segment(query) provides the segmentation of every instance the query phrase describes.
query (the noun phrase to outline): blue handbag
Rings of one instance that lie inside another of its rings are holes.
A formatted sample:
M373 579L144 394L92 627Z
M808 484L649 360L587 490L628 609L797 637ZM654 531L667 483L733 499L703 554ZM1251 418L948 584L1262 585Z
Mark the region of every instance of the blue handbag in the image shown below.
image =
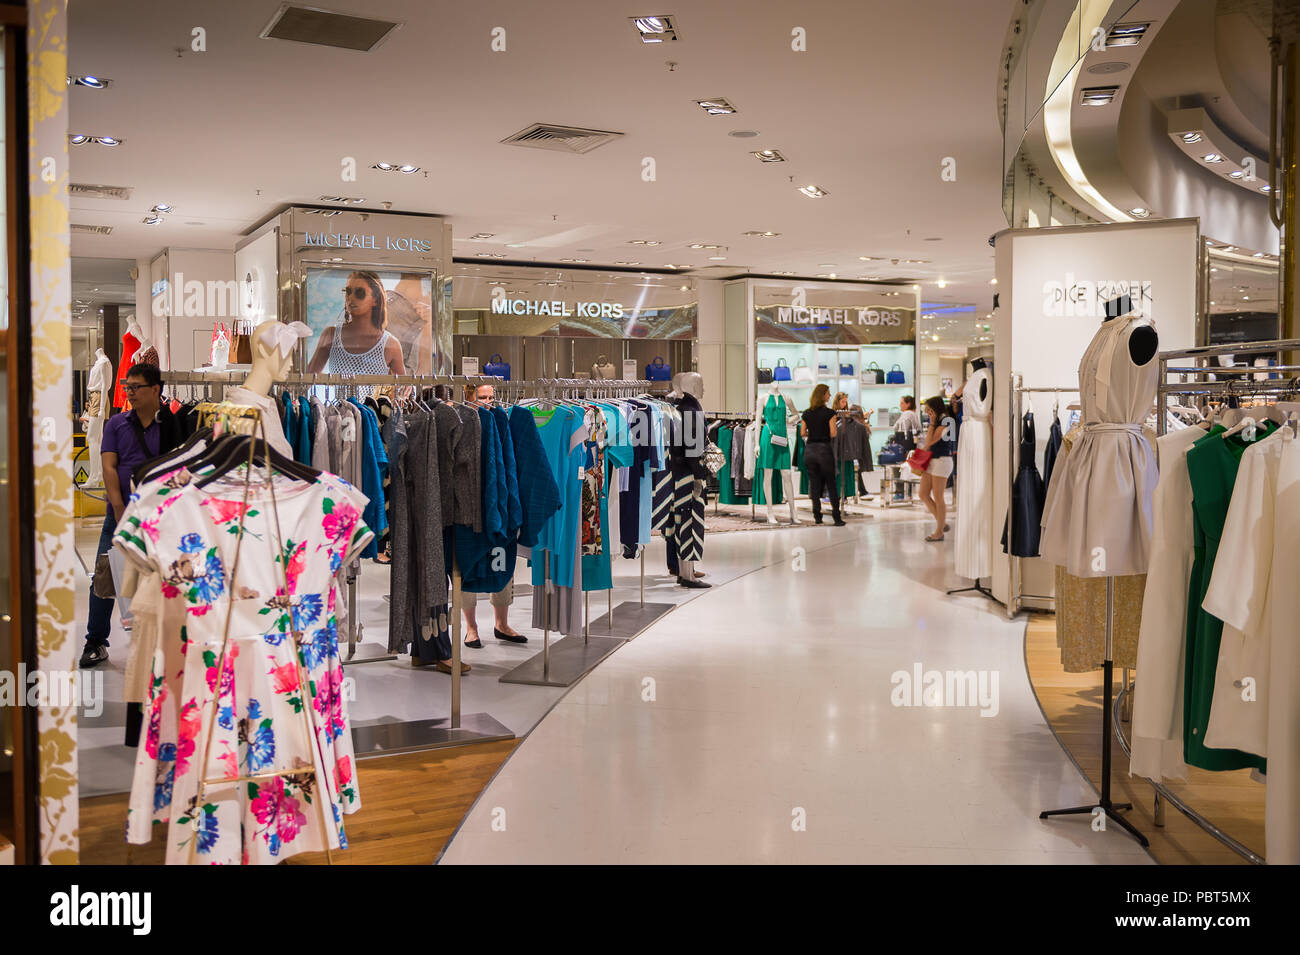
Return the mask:
M656 356L654 360L645 366L645 374L647 380L657 382L670 381L672 377L672 373L671 366L664 363L662 357Z
M773 381L779 382L782 381L791 381L791 370L786 362L784 358L779 358L773 370Z
M850 377L855 374L854 366L852 364L840 363L840 375Z
M509 363L503 361L499 353L494 353L489 360L484 366L483 370L485 375L491 377L500 377L507 381L511 380L511 367Z
M901 444L895 440L891 439L883 446L878 454L878 463L883 466L903 463L906 459L907 453Z
M905 384L905 374L902 368L899 364L894 364L891 369L887 374L885 383L890 384Z

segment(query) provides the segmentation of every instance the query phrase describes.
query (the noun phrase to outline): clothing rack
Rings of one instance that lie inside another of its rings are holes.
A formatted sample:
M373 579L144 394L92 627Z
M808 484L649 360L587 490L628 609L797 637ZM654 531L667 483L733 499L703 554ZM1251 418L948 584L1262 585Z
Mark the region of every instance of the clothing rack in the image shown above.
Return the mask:
M705 412L706 430L714 422L729 423L742 423L748 426L754 419L753 412ZM714 516L718 515L719 511L721 494L719 488L719 492L715 497L715 505ZM751 510L753 506L753 496L751 488ZM644 604L644 598L642 594L642 604ZM735 437L733 432L733 443Z
M1014 487L1020 465L1019 450L1023 434L1023 394L1079 394L1079 387L1025 387L1022 374L1012 372L1010 376L1009 427L1010 439L1008 457L1009 462L1007 510L1007 552L1010 559L1008 571L1008 596L1005 606L1007 618L1012 619L1020 611L1023 598L1056 602L1054 596L1046 595L1025 594L1021 592L1020 567L1020 558L1011 553L1013 538L1014 509L1011 505L1014 495Z

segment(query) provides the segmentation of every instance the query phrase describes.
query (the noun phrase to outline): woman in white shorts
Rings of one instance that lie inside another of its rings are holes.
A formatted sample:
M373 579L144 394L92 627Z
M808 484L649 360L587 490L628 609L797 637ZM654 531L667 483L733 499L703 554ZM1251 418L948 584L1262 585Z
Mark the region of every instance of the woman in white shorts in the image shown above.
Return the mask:
M946 486L954 468L954 453L956 426L956 414L941 397L936 396L927 400L925 404L929 417L927 435L922 447L930 451L932 456L926 469L921 476L919 490L920 499L936 521L936 530L924 539L931 542L944 541L944 534L949 528L946 522Z

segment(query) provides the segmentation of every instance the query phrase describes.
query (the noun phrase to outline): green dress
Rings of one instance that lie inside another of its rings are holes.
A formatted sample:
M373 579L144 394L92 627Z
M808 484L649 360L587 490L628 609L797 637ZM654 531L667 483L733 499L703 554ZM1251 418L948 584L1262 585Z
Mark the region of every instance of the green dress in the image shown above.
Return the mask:
M792 448L789 440L785 400L770 394L764 407L763 414L764 425L761 433L759 451L755 470L790 470L792 466ZM787 440L785 445L773 444L771 440L773 436Z
M1187 764L1207 770L1220 771L1248 768L1265 769L1266 761L1262 757L1232 749L1212 749L1203 744L1211 709L1223 622L1201 608L1210 583L1240 461L1248 444L1239 432L1224 439L1225 428L1216 424L1206 436L1197 440L1187 452L1187 463L1193 495L1193 562L1189 584L1184 684L1184 759ZM1263 439L1278 426L1267 420L1257 427L1256 440Z
M718 501L722 504L742 504L749 503L749 496L736 494L731 470L733 438L734 434L733 429L724 426L718 429L716 443L723 454L726 462L717 474L719 489ZM743 431L739 431L741 435L743 441Z

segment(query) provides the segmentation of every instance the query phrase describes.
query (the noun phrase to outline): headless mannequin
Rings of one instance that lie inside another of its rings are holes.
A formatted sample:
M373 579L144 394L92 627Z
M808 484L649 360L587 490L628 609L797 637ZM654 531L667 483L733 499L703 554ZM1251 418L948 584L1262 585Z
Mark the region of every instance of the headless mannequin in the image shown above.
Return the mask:
M781 394L779 388L773 388L772 393L785 404L785 412L787 423L787 432L790 442L790 459L793 468L795 437L798 428L799 416L787 397ZM789 511L789 524L801 524L795 509L793 470L780 470L784 494ZM775 525L779 523L775 516L768 478L767 469L756 470L754 481L756 487L763 487L766 500L766 512L768 524ZM760 393L755 413L755 420L762 421L763 411L769 395Z
M91 486L100 486L103 480L102 462L100 451L104 424L111 411L113 392L113 367L102 348L97 348L88 377L90 399L82 419L87 438L88 462L88 474L86 483Z

